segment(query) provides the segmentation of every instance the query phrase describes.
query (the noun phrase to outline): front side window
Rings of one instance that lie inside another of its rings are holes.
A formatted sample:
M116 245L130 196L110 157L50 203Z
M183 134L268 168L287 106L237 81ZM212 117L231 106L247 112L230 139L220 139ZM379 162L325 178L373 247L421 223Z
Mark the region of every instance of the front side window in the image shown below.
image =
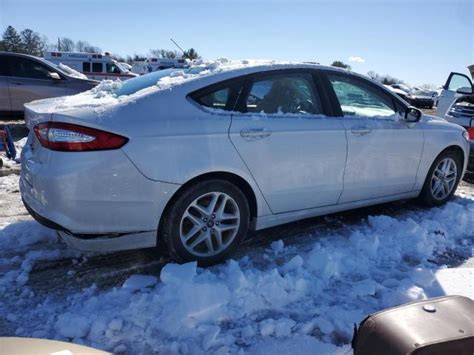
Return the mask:
M81 71L86 72L90 72L91 70L91 66L90 62L83 62L83 70Z
M93 72L97 72L101 73L103 71L102 68L102 63L92 63L92 70Z
M333 74L329 74L328 76L341 107L344 116L351 117L387 117L395 115L396 113L392 99L381 90L378 90L370 85L360 80L343 75Z
M19 77L37 79L51 79L50 74L52 71L51 69L36 61L26 58L15 58L11 66L11 75L15 77Z
M106 72L109 73L121 73L121 71L119 67L116 64L112 63L106 63Z
M313 85L312 76L308 74L275 74L260 80L255 80L252 85L245 104L245 111L251 113L280 114L321 114L322 110L319 98L313 89Z

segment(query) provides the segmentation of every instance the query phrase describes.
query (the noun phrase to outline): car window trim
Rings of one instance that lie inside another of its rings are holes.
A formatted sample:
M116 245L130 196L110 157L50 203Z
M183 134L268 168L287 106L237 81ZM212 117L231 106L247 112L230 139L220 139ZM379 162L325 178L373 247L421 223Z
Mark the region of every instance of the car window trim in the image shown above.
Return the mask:
M402 102L399 98L367 79L348 73L344 73L336 70L324 69L320 71L323 82L324 81L328 91L333 108L335 112L341 115L340 117L345 117L340 104L339 100L329 79L329 75L334 75L342 77L347 77L354 80L359 82L367 86L376 92L381 96L385 96L392 103L391 108L397 113L405 112L408 106Z
M316 70L311 68L287 68L283 69L270 70L249 74L242 76L245 78L241 92L237 102L236 109L239 113L247 114L246 107L246 102L249 94L255 81L265 79L265 78L277 75L294 74L304 74L308 75L310 84L313 91L312 95L318 97L322 107L322 114L329 117L331 116L328 109L327 103L323 102L323 97L320 92L321 89L314 77L318 75ZM311 118L320 114L308 114L308 118ZM275 114L266 114L270 116Z

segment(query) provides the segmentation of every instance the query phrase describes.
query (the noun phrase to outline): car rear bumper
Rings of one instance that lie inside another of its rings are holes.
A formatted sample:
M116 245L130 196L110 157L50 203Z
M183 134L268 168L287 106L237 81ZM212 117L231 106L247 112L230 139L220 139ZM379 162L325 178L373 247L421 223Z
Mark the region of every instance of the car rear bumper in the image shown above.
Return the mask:
M85 238L62 231L58 231L57 233L62 240L71 247L77 250L84 251L107 252L112 252L153 247L156 247L157 238L156 231L143 232L123 234L124 235L105 235L95 236L92 238Z
M92 237L99 235L120 235L147 231L156 233L161 216L166 205L180 185L159 182L148 179L141 174L121 150L115 150L99 152L71 153L48 151L48 157L38 158L41 154L33 152L28 142L22 152L22 168L20 180L20 189L23 201L31 215L41 223L51 228L76 235L88 235Z

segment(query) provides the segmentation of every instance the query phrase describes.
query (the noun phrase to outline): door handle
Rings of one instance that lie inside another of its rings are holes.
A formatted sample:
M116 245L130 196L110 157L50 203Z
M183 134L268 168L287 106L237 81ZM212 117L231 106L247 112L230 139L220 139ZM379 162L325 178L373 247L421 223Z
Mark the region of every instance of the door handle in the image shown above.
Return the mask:
M240 133L241 137L248 141L266 138L267 137L271 135L271 131L261 128L263 129L245 129L240 131Z
M13 82L10 84L15 85L22 85L22 83L18 82Z
M362 136L368 134L372 131L371 129L365 126L355 126L357 127L352 127L351 130L352 133L357 136Z

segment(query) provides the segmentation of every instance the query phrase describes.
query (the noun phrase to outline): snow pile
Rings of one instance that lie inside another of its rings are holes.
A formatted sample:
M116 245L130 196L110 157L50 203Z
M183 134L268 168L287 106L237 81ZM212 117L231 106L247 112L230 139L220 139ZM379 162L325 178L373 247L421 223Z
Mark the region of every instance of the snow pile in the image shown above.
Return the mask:
M382 215L369 217L367 221L330 232L316 232L300 236L310 241L307 245L287 246L281 241L274 242L264 251L208 269L201 269L194 263L180 265L168 264L161 270L160 279L147 275L133 275L120 286L102 291L93 285L73 294L53 296L26 309L23 305L30 291L6 312L0 304L0 312L10 313L12 332L19 336L37 335L87 344L109 350L119 349L131 353L238 353L242 350L251 354L284 353L344 353L348 351L354 323L358 323L369 313L406 302L440 295L444 293L435 276L440 267L434 261L453 251L471 251L474 239L474 199L464 196L440 208L416 211L396 218ZM55 258L55 240L30 232L32 223L4 228L0 237L7 240L0 249L0 259L11 248L17 247L12 241L27 237L24 243L39 242L46 243L40 253ZM26 284L16 276L3 281L4 293L11 294L16 287ZM28 252L25 260L36 260Z

